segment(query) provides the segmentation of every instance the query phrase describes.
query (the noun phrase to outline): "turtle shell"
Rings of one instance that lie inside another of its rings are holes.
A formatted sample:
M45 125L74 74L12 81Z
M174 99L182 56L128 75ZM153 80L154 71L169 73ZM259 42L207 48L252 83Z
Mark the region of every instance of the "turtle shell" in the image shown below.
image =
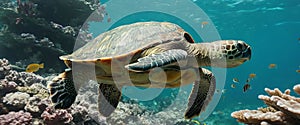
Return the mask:
M167 22L140 22L132 24L120 26L109 31L105 32L101 34L92 41L75 51L69 55L62 56L59 58L63 60L76 61L93 61L101 59L106 59L125 56L129 54L133 54L160 44L177 41L181 41L185 39L190 42L194 42L191 36L182 29L182 28L175 24Z

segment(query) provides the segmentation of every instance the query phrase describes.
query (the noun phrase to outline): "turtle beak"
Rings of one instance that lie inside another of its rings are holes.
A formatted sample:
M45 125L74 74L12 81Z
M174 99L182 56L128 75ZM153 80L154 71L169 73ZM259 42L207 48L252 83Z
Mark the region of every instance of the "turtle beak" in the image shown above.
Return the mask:
M246 58L245 62L246 61L247 61L251 59L251 53L252 55L251 48L251 47L247 45L247 49L246 47L245 51L243 51L243 53L242 58Z
M243 41L238 41L237 45L237 49L241 52L241 57L239 58L243 59L243 62L247 61L251 59L251 47Z

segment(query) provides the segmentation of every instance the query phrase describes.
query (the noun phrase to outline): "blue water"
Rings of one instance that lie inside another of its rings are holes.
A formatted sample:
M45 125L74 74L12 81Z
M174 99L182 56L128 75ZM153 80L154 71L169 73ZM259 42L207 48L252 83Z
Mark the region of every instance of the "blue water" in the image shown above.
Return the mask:
M215 110L216 111L224 109L231 109L239 107L243 110L243 105L248 105L255 109L258 107L264 106L263 102L257 99L257 96L261 94L266 94L263 88L278 88L282 90L291 89L295 84L300 83L300 74L295 71L300 68L300 30L300 0L279 0L275 1L265 0L220 0L213 2L210 0L193 0L193 2L205 12L210 19L220 35L221 39L238 39L246 41L252 48L252 57L250 61L236 68L227 69L225 89L226 89L225 93L221 97L220 101ZM169 15L155 12L141 12L123 18L114 24L111 28L121 25L141 21L167 21L176 23L192 34L196 41L202 41L202 38L185 22ZM244 84L250 73L254 73L258 75L250 82L251 86L250 90L244 93L242 90ZM240 81L235 89L230 87L233 78L238 78ZM270 69L267 67L272 63L276 64L278 68ZM93 27L91 30L97 32ZM101 1L105 3L110 1ZM198 25L202 25L200 21ZM230 114L226 116L230 118Z
M294 0L285 1L283 0L276 1L260 0L261 1L253 0L225 0L221 2L196 1L195 3L203 9L211 18L214 23L217 27L222 39L241 39L252 45L252 57L250 61L236 68L228 69L226 83L225 87L228 91L223 95L225 99L221 99L215 110L220 110L226 108L233 108L240 107L245 109L247 105L251 105L253 110L254 108L264 106L263 102L257 99L257 96L261 94L265 94L264 89L265 87L272 88L279 88L280 90L291 89L296 84L300 84L300 74L295 71L300 68L300 42L298 39L300 36L300 19L299 15L300 9L300 1ZM245 93L242 92L242 85L239 83L235 89L231 89L232 78L237 78L244 84L250 73L254 73L258 76L251 81L251 89ZM272 63L277 64L277 69L269 69L268 65ZM238 105L239 102L245 106Z

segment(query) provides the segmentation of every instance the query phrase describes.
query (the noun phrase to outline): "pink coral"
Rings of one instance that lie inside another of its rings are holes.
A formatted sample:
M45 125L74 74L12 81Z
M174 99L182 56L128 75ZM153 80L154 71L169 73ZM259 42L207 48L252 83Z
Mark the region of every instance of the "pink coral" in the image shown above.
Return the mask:
M41 116L45 122L47 124L52 125L66 123L64 124L69 123L73 120L73 119L72 115L66 110L60 109L56 110L52 107L47 107L45 111L41 114Z
M8 114L4 115L0 115L0 125L30 125L32 120L32 117L30 113L22 111L18 111L20 112L9 112Z

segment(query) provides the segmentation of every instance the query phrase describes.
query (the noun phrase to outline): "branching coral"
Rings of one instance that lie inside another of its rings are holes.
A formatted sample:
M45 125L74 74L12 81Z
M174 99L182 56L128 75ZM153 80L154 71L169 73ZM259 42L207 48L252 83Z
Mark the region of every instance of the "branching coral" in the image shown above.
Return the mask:
M267 105L271 107L271 110L260 109L256 110L243 110L237 111L232 113L231 116L235 118L240 122L242 122L248 124L278 124L293 125L300 124L300 99L299 97L291 96L290 94L290 90L288 89L283 92L276 88L273 90L266 88L265 89L269 96L263 95L259 95L258 98L264 101ZM296 85L295 87L294 85L294 91L299 94L300 90L300 85Z

